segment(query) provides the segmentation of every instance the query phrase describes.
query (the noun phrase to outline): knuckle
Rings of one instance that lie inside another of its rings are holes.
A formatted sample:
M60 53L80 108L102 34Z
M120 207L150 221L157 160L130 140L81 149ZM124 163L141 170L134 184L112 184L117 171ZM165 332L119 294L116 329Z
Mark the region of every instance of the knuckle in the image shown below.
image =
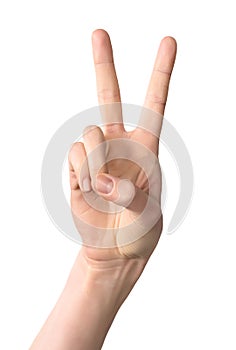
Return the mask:
M153 94L148 94L147 97L148 102L155 105L160 105L164 107L165 107L166 103L166 99L164 95L162 96L163 95Z
M105 103L114 102L116 99L117 103L120 99L120 94L119 89L112 89L106 88L108 89L102 89L98 90L98 97L101 102Z
M121 123L105 123L104 127L105 127L104 135L109 134L116 134L120 133L122 136L123 132L123 124Z
M96 125L88 125L90 126L86 126L83 131L83 137L85 137L89 134L93 132L99 132L100 130L100 128Z
M76 142L72 144L70 149L69 154L71 154L75 152L78 152L83 147L83 143L81 142Z
M82 142L77 142L72 144L70 150L69 149L68 159L69 161L72 165L75 170L79 168L79 155L84 146Z

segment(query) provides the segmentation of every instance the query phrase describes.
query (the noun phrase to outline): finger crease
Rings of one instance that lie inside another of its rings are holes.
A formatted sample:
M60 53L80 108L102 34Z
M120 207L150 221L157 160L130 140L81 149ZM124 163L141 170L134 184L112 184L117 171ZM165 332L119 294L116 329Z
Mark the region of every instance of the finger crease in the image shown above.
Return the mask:
M158 95L150 94L147 95L147 100L152 103L157 104L164 106L166 105L166 100Z
M156 72L160 72L158 73L164 74L168 76L171 76L171 72L164 71L160 69L156 68L154 68L155 73Z
M95 63L95 66L97 66L109 64L113 64L115 62L113 61L105 61L103 62L99 62Z

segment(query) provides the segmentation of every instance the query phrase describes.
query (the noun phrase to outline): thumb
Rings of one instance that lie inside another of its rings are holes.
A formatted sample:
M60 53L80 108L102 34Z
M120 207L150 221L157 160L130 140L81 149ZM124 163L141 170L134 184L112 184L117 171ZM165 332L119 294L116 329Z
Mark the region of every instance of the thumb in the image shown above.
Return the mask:
M128 179L122 179L105 173L101 173L96 176L95 189L98 195L102 196L106 200L111 201L116 204L131 209L136 201L135 198L140 190ZM143 191L143 195L147 195L144 193Z

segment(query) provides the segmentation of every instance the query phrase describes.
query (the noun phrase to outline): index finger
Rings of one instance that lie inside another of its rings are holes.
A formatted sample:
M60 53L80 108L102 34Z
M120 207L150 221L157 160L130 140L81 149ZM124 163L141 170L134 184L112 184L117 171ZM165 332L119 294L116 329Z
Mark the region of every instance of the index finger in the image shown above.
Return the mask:
M114 124L112 128L115 126L123 129L123 125L121 103L120 91L114 63L113 54L110 38L107 32L100 29L93 32L92 38L93 52L94 62L96 75L98 99L100 106L103 121L105 124L105 132L109 130L109 124Z

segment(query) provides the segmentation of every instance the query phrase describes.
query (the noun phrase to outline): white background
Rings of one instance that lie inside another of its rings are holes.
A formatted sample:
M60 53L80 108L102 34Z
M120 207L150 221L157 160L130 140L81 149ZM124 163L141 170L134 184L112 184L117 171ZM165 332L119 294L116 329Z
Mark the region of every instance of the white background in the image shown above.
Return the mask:
M40 185L41 161L47 144L54 131L68 118L97 104L90 37L95 28L105 28L111 35L123 102L142 104L159 41L164 35L172 35L178 40L178 55L171 85L166 117L178 130L187 145L194 165L195 179L195 192L191 208L186 219L178 231L169 236L164 233L144 273L117 316L104 345L104 349L159 349L164 350L183 349L235 349L236 307L235 270L236 266L235 191L235 102L236 54L234 1L228 1L131 1L119 2L101 0L97 1L25 1L1 1L0 10L0 115L1 119L0 134L1 169L0 195L1 207L0 280L0 348L6 350L27 349L53 306L62 289L79 247L59 233L46 214L41 198ZM168 201L165 220L167 226L177 199L178 183L173 164L165 159L163 151L162 156L168 182Z

